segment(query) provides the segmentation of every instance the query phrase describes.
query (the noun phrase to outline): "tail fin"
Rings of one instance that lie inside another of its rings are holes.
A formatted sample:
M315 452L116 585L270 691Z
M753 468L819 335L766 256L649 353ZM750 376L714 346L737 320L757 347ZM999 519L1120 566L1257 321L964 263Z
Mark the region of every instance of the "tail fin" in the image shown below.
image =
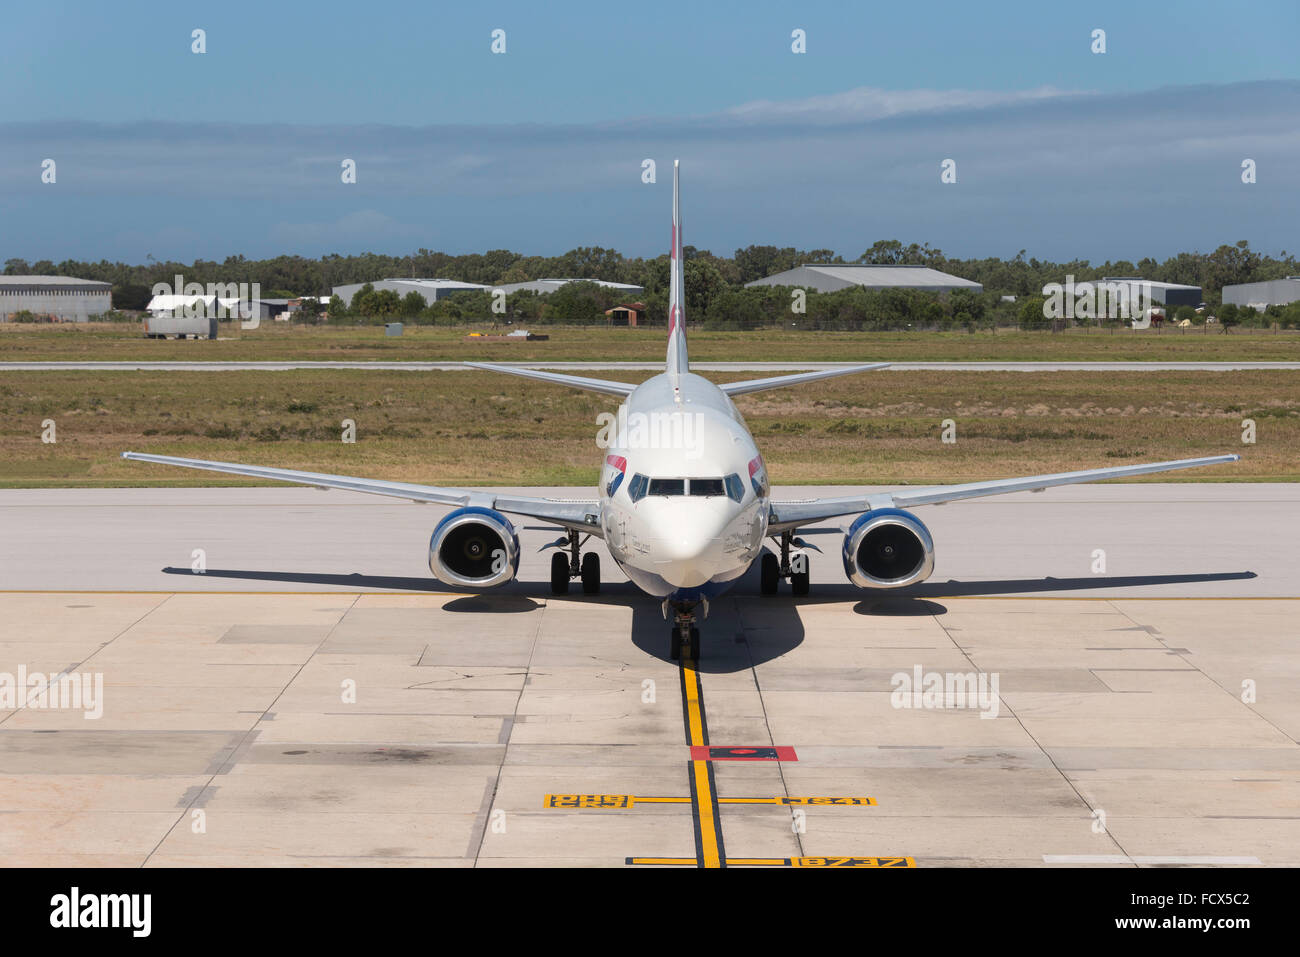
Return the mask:
M684 322L684 280L681 233L679 161L674 160L673 176L672 244L670 254L670 288L668 318L668 330L669 334L666 361L666 372L675 382L678 375L689 370Z

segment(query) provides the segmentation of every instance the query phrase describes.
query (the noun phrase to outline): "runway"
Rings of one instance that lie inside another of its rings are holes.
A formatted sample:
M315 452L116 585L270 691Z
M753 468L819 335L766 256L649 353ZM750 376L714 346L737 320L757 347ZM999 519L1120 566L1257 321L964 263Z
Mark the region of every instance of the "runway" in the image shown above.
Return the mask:
M421 372L438 371L475 371L459 362L364 361L0 361L0 371L186 371L195 372L323 370L376 370ZM962 361L910 362L892 362L888 368L893 371L1045 372L1062 371L1112 372L1300 370L1300 362L1274 361ZM691 370L698 372L781 372L828 370L862 364L852 362L692 361ZM514 362L507 357L479 360L530 368L564 371L605 370L663 372L663 362L578 361Z
M545 584L548 532L525 527L520 580L499 592L472 597L440 589L425 566L428 533L443 510L347 493L284 488L0 491L0 673L100 677L99 718L86 707L44 707L35 695L0 711L0 850L10 864L160 866L286 865L903 867L1010 865L1300 864L1300 645L1296 637L1300 486L1178 484L1077 487L916 510L934 533L938 558L934 579L903 596L862 593L843 581L837 531L810 535L813 595L761 597L752 578L713 605L699 661L668 660L666 623L606 562L601 595L554 598ZM900 675L997 676L992 696L947 707L899 692Z

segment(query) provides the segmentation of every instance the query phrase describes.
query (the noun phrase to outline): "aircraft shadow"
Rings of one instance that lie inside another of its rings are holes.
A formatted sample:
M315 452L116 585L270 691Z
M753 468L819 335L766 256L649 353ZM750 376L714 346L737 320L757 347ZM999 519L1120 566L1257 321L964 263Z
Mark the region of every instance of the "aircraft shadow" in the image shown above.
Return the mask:
M899 589L881 590L862 590L848 582L831 585L815 585L805 602L836 601L858 598L864 603L901 599L949 598L1028 594L1120 588L1133 588L1177 584L1202 584L1256 579L1258 574L1250 571L1237 572L1123 576L1098 576L1067 578L1054 577L975 581L950 580L946 582L929 581Z
M1244 572L1104 577L928 582L902 589L872 592L861 590L850 583L814 585L811 595L795 600L785 586L777 596L760 596L758 566L756 562L731 592L714 601L702 631L702 652L695 669L704 674L728 674L746 670L786 655L804 641L805 631L799 612L799 606L858 599L852 610L858 615L880 617L942 616L948 608L933 599L1072 591L1249 580L1258 577L1254 572ZM204 577L253 581L442 593L454 596L443 609L468 614L507 614L528 612L542 607L538 600L552 600L548 581L517 581L488 592L468 595L431 577L410 577L230 569L207 569ZM593 604L617 605L632 608L631 642L645 654L668 662L670 625L663 617L659 603L627 581L603 584L599 595L586 596L575 586L566 598ZM194 575L189 567L164 567L163 574Z
M713 603L710 616L702 626L703 652L696 666L701 673L735 673L786 654L802 642L804 635L797 602L788 595L760 599L757 565L737 583L735 595L725 595ZM240 569L207 568L204 578L352 588L374 588L454 595L443 610L472 614L505 614L526 612L542 607L536 599L553 600L548 582L518 580L486 592L466 595L463 589L446 585L435 578ZM671 625L663 617L659 601L648 597L628 581L602 584L600 594L588 596L576 584L565 598L592 604L618 605L632 608L631 641L647 655L668 661ZM194 576L191 567L163 567L164 575Z

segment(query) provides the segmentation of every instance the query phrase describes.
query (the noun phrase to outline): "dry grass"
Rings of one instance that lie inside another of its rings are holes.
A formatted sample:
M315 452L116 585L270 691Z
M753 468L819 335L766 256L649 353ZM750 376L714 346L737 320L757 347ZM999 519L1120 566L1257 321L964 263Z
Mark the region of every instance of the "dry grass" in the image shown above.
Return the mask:
M236 478L122 461L117 454L127 449L446 485L593 484L597 476L596 415L617 407L612 398L481 372L422 373L367 371L241 373L5 373L0 383L0 486L66 486L255 484ZM1300 372L1253 371L1229 373L869 373L739 399L777 484L932 484L1233 452L1244 455L1238 464L1156 477L1159 481L1296 480L1300 477ZM956 445L940 442L941 421L950 417L958 424ZM1242 446L1241 419L1257 420L1258 442ZM42 419L55 419L58 441L50 446L40 441ZM340 422L347 417L356 421L357 444L342 444Z
M254 331L223 327L218 341L144 340L138 324L114 323L75 325L0 324L0 361L46 360L189 360L198 361L315 360L662 361L665 335L663 328L535 327L551 337L545 342L477 342L465 339L468 330L487 330L487 325L449 327L407 326L404 337L385 337L382 327L323 327L267 322ZM755 360L815 361L926 360L1300 360L1300 333L1171 331L1051 333L1008 331L996 333L867 333L761 329L743 332L690 331L690 354L696 361Z

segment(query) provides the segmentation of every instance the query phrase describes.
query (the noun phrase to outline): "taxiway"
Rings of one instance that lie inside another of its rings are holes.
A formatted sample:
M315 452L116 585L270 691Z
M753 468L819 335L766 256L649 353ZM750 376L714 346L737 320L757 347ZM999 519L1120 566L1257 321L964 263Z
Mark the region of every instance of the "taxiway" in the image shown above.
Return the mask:
M601 595L551 597L545 584L548 532L525 527L520 580L502 591L472 597L440 588L424 566L429 531L443 510L357 495L290 488L0 491L0 674L100 675L102 717L28 698L0 712L0 851L8 863L89 865L812 866L1300 864L1300 589L1300 486L1150 484L1076 487L917 510L933 531L939 556L934 579L903 594L864 594L843 581L837 533L811 534L813 595L761 597L752 579L714 604L700 661L671 662L661 612L606 564ZM898 707L898 676L922 673L999 676L995 707Z

